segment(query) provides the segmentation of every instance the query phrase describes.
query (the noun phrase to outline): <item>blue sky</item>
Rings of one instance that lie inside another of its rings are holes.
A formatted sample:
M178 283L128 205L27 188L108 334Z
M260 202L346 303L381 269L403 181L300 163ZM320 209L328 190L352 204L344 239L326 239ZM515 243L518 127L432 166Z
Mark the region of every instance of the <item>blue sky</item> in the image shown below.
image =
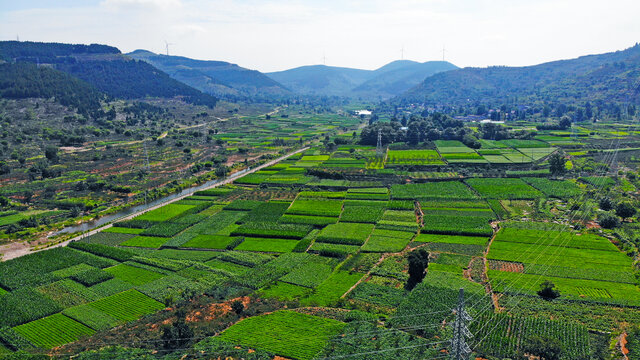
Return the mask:
M224 60L262 71L274 71L304 65L322 63L324 55L327 65L373 69L400 58L404 47L404 58L418 61L441 60L444 45L446 59L459 66L530 65L553 60L624 49L640 41L640 2L636 0L397 0L390 1L374 0L313 1L307 0L100 0L96 1L58 0L0 0L0 39L12 40L19 36L21 40L75 43L103 43L115 46L126 52L141 48L164 53L164 40L172 43L169 53L202 59Z

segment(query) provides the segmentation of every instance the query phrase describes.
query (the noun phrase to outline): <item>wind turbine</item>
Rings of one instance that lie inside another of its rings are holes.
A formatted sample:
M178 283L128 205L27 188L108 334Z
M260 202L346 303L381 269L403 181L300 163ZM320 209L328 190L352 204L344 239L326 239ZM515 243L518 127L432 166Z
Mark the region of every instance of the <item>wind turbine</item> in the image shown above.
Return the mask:
M164 39L166 51L166 55L169 56L169 47L170 45L174 45L174 43L169 43L165 40Z

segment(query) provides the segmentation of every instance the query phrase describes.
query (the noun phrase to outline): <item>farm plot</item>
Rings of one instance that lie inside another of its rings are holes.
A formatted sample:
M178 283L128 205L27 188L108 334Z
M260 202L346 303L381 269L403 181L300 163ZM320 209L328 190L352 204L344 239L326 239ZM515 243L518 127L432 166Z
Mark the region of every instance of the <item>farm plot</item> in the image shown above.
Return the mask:
M517 150L534 160L534 161L539 160L549 155L554 152L557 148L525 148L519 147L521 148L517 148Z
M418 184L392 185L391 190L391 195L393 199L407 200L426 199L456 199L460 200L473 199L477 199L478 197L471 189L461 182L457 181L444 181L442 182L434 182Z
M324 226L330 224L334 224L339 220L335 217L316 216L304 215L297 215L285 214L280 218L279 222L287 224L302 224L318 226Z
M441 156L449 163L486 163L486 160L480 155L475 152L457 152L453 153L441 153Z
M99 268L104 268L116 264L116 261L67 247L61 247L41 252L30 254L15 260L4 262L0 262L0 286L5 289L10 290L18 289L23 287L36 286L55 281L55 277L51 273L54 271L64 269L75 265L84 264L90 265Z
M494 232L489 223L492 217L482 216L464 216L464 212L461 211L459 215L444 214L437 212L431 212L424 215L423 220L424 224L421 231L423 233L427 233L451 235L487 236L489 236Z
M315 241L309 250L316 252L323 256L340 257L345 257L350 254L356 254L360 249L360 245L351 245L331 243L325 243Z
M640 291L634 286L628 283L632 267L631 260L623 254L605 238L587 234L579 235L569 232L562 232L546 230L507 227L498 232L487 258L493 260L522 263L525 274L518 274L519 278L514 278L508 272L492 270L490 277L502 291L513 292L535 293L540 283L547 278L553 278L555 283L564 289L564 294L570 297L611 298L605 301L639 301ZM628 293L621 292L624 287Z
M374 223L381 219L386 209L385 204L370 203L370 204L365 206L345 204L344 209L339 220L343 222Z
M456 140L436 140L434 142L440 153L475 153L475 151L465 145L461 142Z
M236 250L243 251L265 252L284 253L293 251L299 241L294 239L270 238L266 238L262 237L258 238L254 237L245 237L243 241L239 245L235 247Z
M417 219L414 211L400 210L386 210L381 219L377 223L376 227L380 229L393 230L404 231L409 232L413 232L417 231L419 227L417 223Z
M491 199L534 199L544 197L543 193L532 187L519 178L472 178L465 181L478 192L483 197Z
M273 222L250 222L242 225L231 232L232 236L266 237L274 237L288 239L301 239L307 235L313 228L313 226L301 224L289 224Z
M301 300L301 304L308 306L330 306L336 303L340 298L344 294L363 277L363 274L341 270L335 272L320 284L310 296Z
M233 237L222 235L198 235L193 238L180 246L185 248L208 249L214 249L221 250L228 249L230 250L242 241L242 237Z
M526 274L503 271L489 270L488 273L489 278L495 291L508 294L536 296L543 282L548 280L552 282L560 292L560 299L564 299L582 301L594 301L602 303L617 304L627 306L640 306L640 291L637 286L631 284L617 283L606 281L575 279L545 275L538 275Z
M363 245L371 233L374 227L372 224L350 223L340 223L336 224L332 224L325 227L320 233L316 239L316 242L350 245Z
M330 200L308 199L297 198L286 212L287 214L316 216L333 217L339 217L342 210L342 200Z
M532 140L512 139L506 140L500 140L499 142L504 145L515 148L547 148L550 146L546 143L538 140Z
M108 297L89 304L92 307L116 319L123 321L130 321L135 320L141 316L152 313L164 308L163 304L135 290L130 290L114 295Z
M56 314L51 316L44 318L22 325L15 327L14 330L38 347L46 349L72 342L84 336L89 336L95 333L94 330L62 314Z
M314 288L322 283L332 272L337 263L336 259L325 258L318 256L314 256L307 262L281 278L280 281L309 288Z
M137 236L120 243L121 246L135 247L152 248L159 248L168 241L170 240L170 238L151 236Z
M195 207L195 205L189 205L169 204L159 208L155 210L150 211L136 217L132 220L144 221L159 222L167 221L174 218Z
M485 313L480 316L479 321L474 322L470 330L475 333L481 341L476 345L485 352L493 354L502 358L516 358L522 351L522 346L525 340L535 335L543 334L560 342L563 350L563 359L572 360L586 359L590 357L590 342L588 329L582 325L531 317L518 317L507 314L491 314Z
M277 311L270 314L245 319L223 332L219 337L222 340L235 344L253 347L257 349L269 351L288 358L303 360L310 360L324 348L328 338L337 335L346 324L335 320L307 315L291 311Z
M124 264L120 264L113 267L105 269L105 271L113 275L115 278L137 286L138 285L142 285L160 278L164 276L164 275L156 272Z
M374 304L388 308L396 308L404 299L407 294L403 289L398 289L393 287L383 286L367 282L362 282L349 294L349 298L355 300L367 303Z
M306 296L312 292L312 289L305 287L284 282L278 281L277 280L276 284L266 286L266 287L261 289L256 292L259 296L266 298L275 298L284 301L292 301Z
M386 166L399 165L444 165L444 163L441 159L437 151L433 150L389 150L387 154Z
M362 252L400 252L407 246L416 233L412 232L387 230L376 228L372 233L367 242L362 248Z
M460 254L472 256L478 256L482 254L485 248L488 239L487 237L465 236L434 234L421 234L417 236L415 241L419 242L428 243L426 249L430 251Z

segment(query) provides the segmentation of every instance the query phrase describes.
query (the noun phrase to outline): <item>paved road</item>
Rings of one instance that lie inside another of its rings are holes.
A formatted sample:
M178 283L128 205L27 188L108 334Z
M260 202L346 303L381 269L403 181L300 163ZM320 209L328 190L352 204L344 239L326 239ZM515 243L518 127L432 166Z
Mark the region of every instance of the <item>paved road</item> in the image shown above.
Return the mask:
M68 245L71 241L76 241L95 234L112 226L112 224L108 224L92 230L81 235L65 241L40 250L34 250L23 242L7 244L0 247L0 252L3 256L2 261L13 259L32 253L57 247L62 247ZM309 147L305 147L292 152L247 171L241 174L232 175L224 180L208 187L202 190L218 187L232 182L242 177L260 170L275 164L291 156L309 149ZM126 216L117 221L127 220L142 214L146 212L154 210L168 204L185 198L193 194L188 194L171 199L149 208Z

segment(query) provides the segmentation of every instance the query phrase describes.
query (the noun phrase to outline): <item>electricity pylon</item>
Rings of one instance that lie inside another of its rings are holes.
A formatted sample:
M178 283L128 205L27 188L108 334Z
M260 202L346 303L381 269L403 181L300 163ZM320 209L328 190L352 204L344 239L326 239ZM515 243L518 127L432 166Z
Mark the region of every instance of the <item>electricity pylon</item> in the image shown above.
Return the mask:
M471 317L464 308L464 290L462 287L459 292L458 304L455 310L455 320L453 324L453 337L452 335L450 354L452 360L467 360L472 351L465 340L473 336L467 327L467 323L473 319Z

